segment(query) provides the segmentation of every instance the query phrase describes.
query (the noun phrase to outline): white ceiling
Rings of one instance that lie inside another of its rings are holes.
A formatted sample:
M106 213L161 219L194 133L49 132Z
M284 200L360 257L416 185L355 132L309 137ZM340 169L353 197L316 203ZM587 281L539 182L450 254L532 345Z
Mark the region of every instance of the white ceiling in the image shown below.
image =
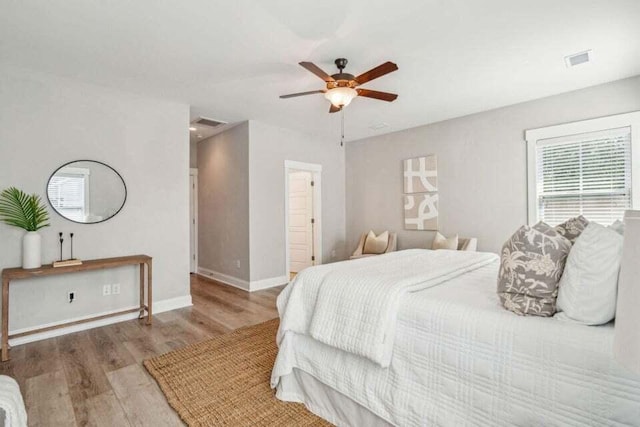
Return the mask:
M359 97L345 110L346 140L403 129L602 83L640 74L640 0L327 0L321 1L281 0L183 0L129 1L69 0L54 2L38 0L0 0L0 64L27 68L190 104L193 114L231 122L254 119L304 131L340 137L339 114L328 114L328 102L320 95L283 100L278 95L323 88L323 81L297 65L298 61L313 61L331 74L335 57L349 58L347 71L357 75L387 60L398 63L399 70L364 86L400 94L393 104ZM592 48L593 63L566 69L563 56ZM384 122L390 125L376 131L370 127Z

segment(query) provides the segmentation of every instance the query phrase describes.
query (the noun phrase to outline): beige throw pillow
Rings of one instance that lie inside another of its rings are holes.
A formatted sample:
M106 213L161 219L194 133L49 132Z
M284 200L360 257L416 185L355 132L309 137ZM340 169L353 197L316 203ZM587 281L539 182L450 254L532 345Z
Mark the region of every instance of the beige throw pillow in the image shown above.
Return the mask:
M433 241L432 246L433 250L443 249L452 250L457 250L459 241L458 235L457 234L453 236L448 238L443 235L439 232L437 232Z
M366 237L364 245L363 254L381 254L385 252L387 248L389 239L389 235L388 231L385 231L376 237L375 233L371 230Z

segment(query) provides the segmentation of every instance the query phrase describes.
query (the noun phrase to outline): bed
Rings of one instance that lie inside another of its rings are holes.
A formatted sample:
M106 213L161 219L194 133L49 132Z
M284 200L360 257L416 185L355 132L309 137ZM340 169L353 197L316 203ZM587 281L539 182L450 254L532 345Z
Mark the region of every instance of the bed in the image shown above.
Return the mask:
M502 308L496 295L496 280L499 261L496 255L421 250L409 250L368 259L338 263L312 268L308 274L302 273L283 291L278 300L281 322L278 338L279 351L273 370L271 384L280 400L303 402L308 409L338 426L461 426L465 425L640 426L640 376L625 369L612 358L614 324L592 327L561 321L555 318L520 317ZM377 281L384 282L385 278L403 284L390 294L378 294ZM435 265L450 265L437 274L423 273ZM372 320L380 317L383 323L371 326ZM430 264L435 252L442 254ZM352 323L361 323L358 329L351 328ZM380 327L388 329L378 335ZM354 289L352 296L346 289Z

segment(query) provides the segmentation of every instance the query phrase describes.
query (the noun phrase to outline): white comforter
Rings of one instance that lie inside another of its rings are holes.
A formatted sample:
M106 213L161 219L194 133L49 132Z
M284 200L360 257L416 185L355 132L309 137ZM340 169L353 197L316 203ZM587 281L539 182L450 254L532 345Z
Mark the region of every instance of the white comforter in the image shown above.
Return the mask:
M328 346L303 333L287 332L282 338L272 377L272 386L278 386L281 377L291 374L293 368L300 369L391 423L400 426L640 426L640 377L625 370L612 359L613 325L595 327L563 322L553 318L521 317L502 309L495 293L498 266L496 262L454 278L444 284L404 295L399 306L393 354L389 368L383 368L366 358Z
M497 260L497 255L489 253L411 249L357 260L325 265L303 270L278 298L278 308L281 318L278 341L289 331L309 335L318 341L341 350L368 358L384 367L389 366L393 345L397 314L401 299L405 294L438 285L460 275Z

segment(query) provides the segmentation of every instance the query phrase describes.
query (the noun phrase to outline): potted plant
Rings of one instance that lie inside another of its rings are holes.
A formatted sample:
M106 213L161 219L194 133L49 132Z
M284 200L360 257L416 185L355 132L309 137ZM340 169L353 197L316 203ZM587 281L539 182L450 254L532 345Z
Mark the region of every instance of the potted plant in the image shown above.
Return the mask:
M29 195L14 187L10 187L0 193L0 220L7 224L21 228L27 231L23 238L23 246L22 267L26 269L40 268L42 261L41 248L41 236L37 231L49 225L48 221L49 217L46 207L39 196L35 194Z

